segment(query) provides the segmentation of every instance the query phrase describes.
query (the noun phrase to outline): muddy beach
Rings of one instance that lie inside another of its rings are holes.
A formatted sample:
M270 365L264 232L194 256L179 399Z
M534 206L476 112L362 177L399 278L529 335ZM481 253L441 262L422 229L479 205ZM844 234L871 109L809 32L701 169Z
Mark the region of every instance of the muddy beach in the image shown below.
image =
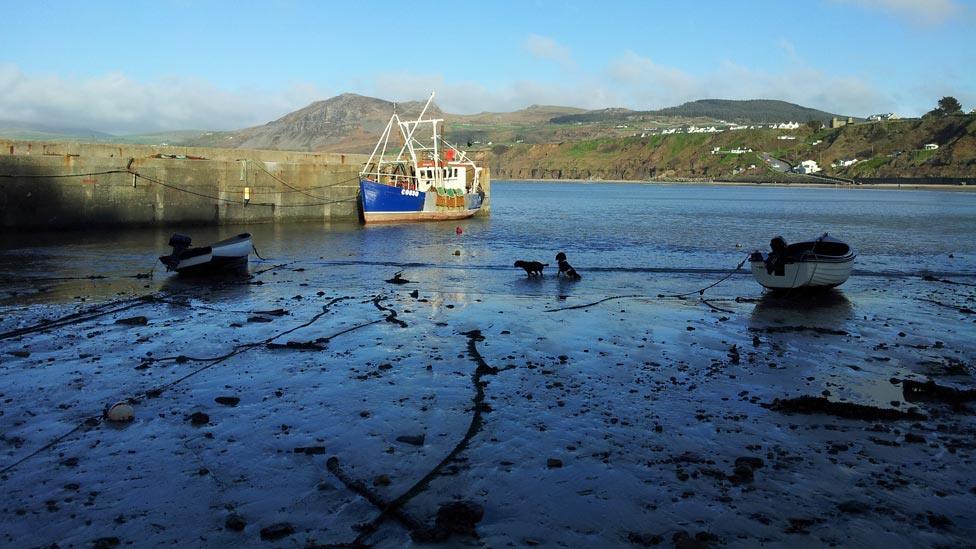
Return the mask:
M841 289L811 298L766 296L744 271L700 296L694 291L720 279L738 261L740 235L710 236L701 250L679 252L618 233L604 245L580 230L521 245L504 217L465 223L462 237L453 228L255 228L255 240L266 260L252 259L249 278L205 282L181 280L157 271L143 279L163 232L110 237L118 246L109 252L94 236L59 245L66 237L3 249L4 284L0 304L0 459L0 539L5 546L144 546L165 544L279 546L442 544L446 546L754 546L759 545L968 546L976 536L976 483L974 479L976 295L971 250L913 252L910 269L894 270L894 257L865 237L870 255ZM541 258L551 246L567 249L583 280L558 280L551 266L540 279L527 279L507 258ZM132 406L132 421L109 421L106 411L120 401ZM404 230L424 247L397 250ZM695 261L665 260L672 253L691 253Z

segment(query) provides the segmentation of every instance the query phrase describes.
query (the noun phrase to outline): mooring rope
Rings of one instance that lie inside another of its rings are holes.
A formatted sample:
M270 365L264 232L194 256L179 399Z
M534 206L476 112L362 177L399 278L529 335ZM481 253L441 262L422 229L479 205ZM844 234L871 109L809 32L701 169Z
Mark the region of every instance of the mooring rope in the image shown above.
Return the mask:
M703 296L706 291L718 285L727 280L739 271L748 259L747 255L735 268L730 271L722 278L715 282L697 290L692 291L679 294L657 294L656 299L663 299L670 298L673 299L680 299L695 294ZM587 308L608 301L613 300L633 298L654 299L653 297L641 294L630 294L632 295L613 296L601 299L592 303L545 310L548 313ZM709 304L712 307L727 312L731 312L724 309L719 308ZM701 301L707 303L702 296Z

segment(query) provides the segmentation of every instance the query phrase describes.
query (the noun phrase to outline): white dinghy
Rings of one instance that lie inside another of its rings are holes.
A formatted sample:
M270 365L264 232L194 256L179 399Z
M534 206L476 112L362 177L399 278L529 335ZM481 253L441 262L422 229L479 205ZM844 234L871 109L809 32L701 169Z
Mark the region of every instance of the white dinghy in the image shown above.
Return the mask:
M773 290L807 288L829 288L838 286L848 279L852 271L856 254L851 246L824 233L817 239L788 245L781 235L771 240L770 244L772 251L765 257L757 249L750 257L751 268L754 278L764 287Z
M185 235L175 234L169 239L169 244L173 249L171 254L159 258L169 271L175 271L180 274L207 274L246 269L249 254L253 247L250 233L242 233L235 236L204 247L190 248L191 238Z

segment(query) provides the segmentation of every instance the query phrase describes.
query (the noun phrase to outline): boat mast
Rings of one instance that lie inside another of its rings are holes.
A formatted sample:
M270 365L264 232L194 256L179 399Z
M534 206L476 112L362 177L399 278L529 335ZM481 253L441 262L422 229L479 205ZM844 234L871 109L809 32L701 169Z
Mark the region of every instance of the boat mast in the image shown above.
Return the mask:
M416 169L417 162L416 153L413 144L413 135L421 122L435 95L435 92L432 92L416 121L399 122L400 129L405 141L405 146L409 151L413 163ZM404 150L402 148L395 161L400 161Z
M364 167L363 171L360 173L360 177L367 175L370 167L382 143L384 152L385 153L386 144L389 138L393 122L398 116L394 113L385 128L382 134ZM379 179L380 166L382 162L382 154L376 164L377 182Z

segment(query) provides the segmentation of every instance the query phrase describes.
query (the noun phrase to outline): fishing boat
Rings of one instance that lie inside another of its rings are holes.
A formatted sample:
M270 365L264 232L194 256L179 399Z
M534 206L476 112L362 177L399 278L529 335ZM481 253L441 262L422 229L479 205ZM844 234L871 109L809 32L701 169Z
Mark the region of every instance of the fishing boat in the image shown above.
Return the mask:
M424 118L434 97L433 92L416 120L402 121L395 110L360 174L360 201L364 223L455 220L473 217L482 207L486 198L481 183L482 169L461 150L442 139L439 126L444 119Z
M159 257L160 261L166 266L167 271L175 271L180 274L192 275L218 273L246 269L248 262L248 256L253 247L250 233L242 233L235 236L204 247L190 247L192 240L189 236L178 234L173 234L168 243L173 249L170 255Z
M810 288L829 288L838 286L846 281L851 274L856 256L855 250L847 244L825 233L817 239L788 245L782 236L778 236L770 241L771 252L765 257L758 250L752 253L749 259L753 276L764 287L772 290Z

